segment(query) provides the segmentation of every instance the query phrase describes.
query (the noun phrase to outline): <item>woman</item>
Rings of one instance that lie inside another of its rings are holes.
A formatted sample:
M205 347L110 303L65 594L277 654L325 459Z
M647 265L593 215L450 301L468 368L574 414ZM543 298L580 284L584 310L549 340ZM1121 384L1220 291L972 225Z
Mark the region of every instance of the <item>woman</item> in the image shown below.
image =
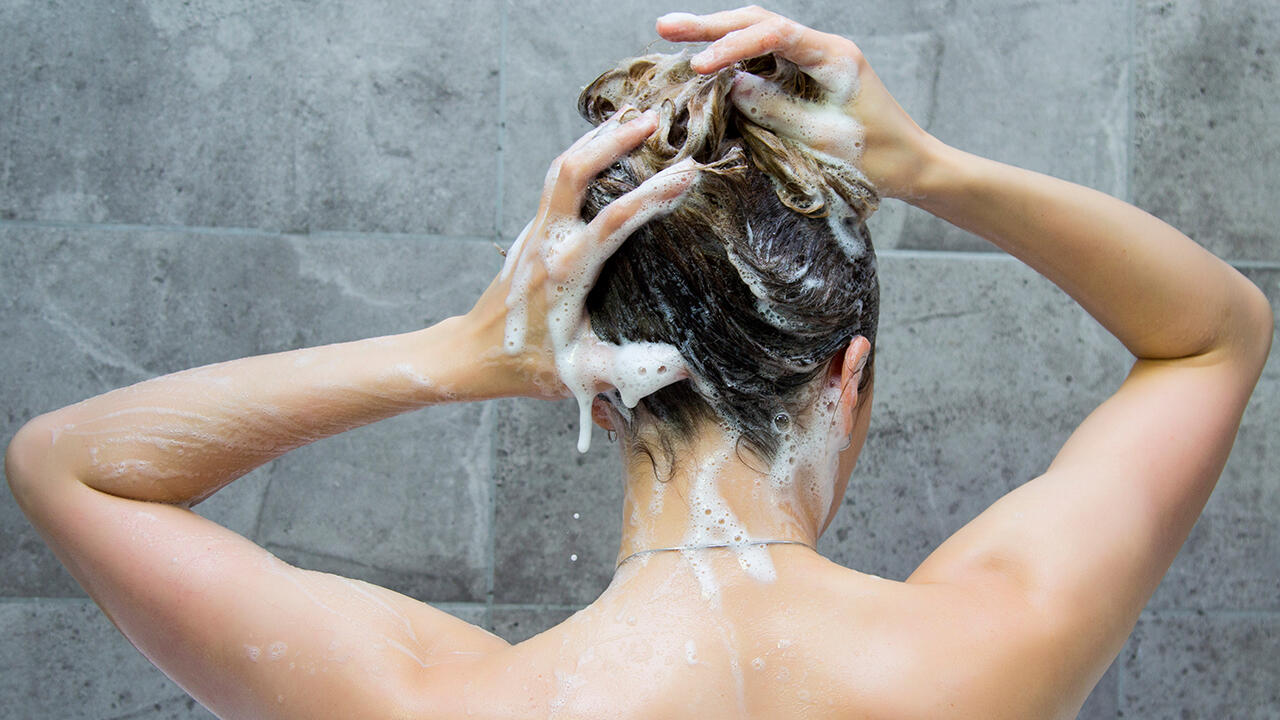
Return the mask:
M964 154L926 135L902 112L853 44L750 7L708 16L668 15L657 28L668 40L713 42L688 64L709 79L699 105L661 104L645 115L616 106L612 98L671 99L607 76L585 98L588 113L619 112L555 161L536 217L512 249L503 271L468 314L413 333L234 361L152 380L38 417L13 438L5 470L20 504L73 574L136 646L204 704L223 717L1072 717L1119 648L1212 491L1270 346L1270 305L1250 283L1173 229L1124 203L1073 185ZM564 394L566 388L621 438L627 475L626 525L615 581L598 601L560 626L516 646L404 596L360 582L294 568L186 509L254 467L307 442L434 402ZM1044 475L1008 494L945 542L903 584L837 567L811 550L842 493L869 424L875 292L873 254L857 222L875 203L877 194L900 198L990 240L1056 282L1120 339L1137 358L1126 383L1077 429ZM706 241L651 265L689 222L726 231L722 244ZM786 62L735 64L771 54L797 65L805 77L790 74ZM698 276L709 287L670 298ZM790 225L760 228L757 211ZM774 245L807 233L794 253ZM719 117L735 117L738 136L720 126ZM852 287L830 286L844 272Z

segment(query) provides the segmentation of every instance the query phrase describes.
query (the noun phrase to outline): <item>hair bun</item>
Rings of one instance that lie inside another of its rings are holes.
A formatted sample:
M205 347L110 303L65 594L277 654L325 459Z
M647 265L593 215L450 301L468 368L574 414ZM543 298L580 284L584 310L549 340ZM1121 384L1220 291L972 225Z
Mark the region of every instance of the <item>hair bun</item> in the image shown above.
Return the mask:
M786 92L805 100L818 100L822 93L817 84L790 61L771 55L740 62L709 75L698 74L690 66L690 51L674 54L652 54L633 58L595 78L578 97L579 114L597 126L627 104L642 111L652 108L659 111L659 126L642 148L631 155L632 163L653 174L690 156L713 172L733 172L741 165L743 148L753 165L772 180L778 197L787 208L810 217L824 217L833 213L850 214L861 224L878 206L878 193L853 164L835 159L764 127L736 109L729 96L736 73L749 72L781 86Z

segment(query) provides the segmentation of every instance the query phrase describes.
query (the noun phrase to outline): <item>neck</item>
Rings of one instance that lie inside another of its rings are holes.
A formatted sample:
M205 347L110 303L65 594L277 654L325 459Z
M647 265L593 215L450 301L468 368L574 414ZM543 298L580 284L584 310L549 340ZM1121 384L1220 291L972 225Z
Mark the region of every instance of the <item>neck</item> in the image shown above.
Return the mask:
M765 462L737 445L736 436L717 430L701 434L675 461L674 467L668 470L663 463L657 471L644 453L628 462L622 539L618 561L654 548L699 547L718 545L743 546L762 541L789 541L814 547L826 521L831 503L834 469L825 458L801 458L791 463L799 448L783 448L775 461Z

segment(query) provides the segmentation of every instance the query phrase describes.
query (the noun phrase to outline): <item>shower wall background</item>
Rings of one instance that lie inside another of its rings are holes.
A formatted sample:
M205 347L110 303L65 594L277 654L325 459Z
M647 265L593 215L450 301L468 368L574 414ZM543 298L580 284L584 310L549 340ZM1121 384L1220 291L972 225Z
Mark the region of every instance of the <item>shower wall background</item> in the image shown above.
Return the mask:
M136 0L5 0L0 15L0 438L39 413L148 376L240 356L409 330L465 310L502 263L492 241L509 244L533 211L545 167L585 126L573 110L577 90L608 65L651 44L653 19L665 11L723 9L708 2L624 2ZM1128 198L1183 229L1280 300L1275 158L1280 157L1280 5L1270 0L787 1L772 7L810 25L855 38L910 113L947 143ZM609 580L620 515L618 460L602 434L585 457L575 453L572 404L511 401L425 410L303 448L253 473L198 508L293 563L386 584L519 641L589 603ZM882 258L884 296L876 407L868 446L823 552L852 567L901 580L940 541L1005 492L1041 471L1075 424L1119 383L1128 365L1123 349L1056 288L976 238L895 202L886 202L872 229ZM1280 361L1272 358L1245 419L1234 454L1201 520L1081 718L1280 718ZM0 497L0 716L16 718L210 718L129 645L63 570L16 508L5 488Z

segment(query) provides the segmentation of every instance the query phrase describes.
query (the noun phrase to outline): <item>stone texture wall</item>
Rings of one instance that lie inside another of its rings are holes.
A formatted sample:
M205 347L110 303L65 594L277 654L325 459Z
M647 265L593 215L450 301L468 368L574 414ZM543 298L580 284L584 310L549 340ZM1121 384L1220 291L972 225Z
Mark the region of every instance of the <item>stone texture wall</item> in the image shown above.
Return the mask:
M708 2L580 2L257 0L7 0L0 13L0 438L38 413L153 375L234 357L412 329L466 309L501 263L490 241L509 242L531 214L547 162L585 128L572 109L577 90L608 63L649 46L653 19L665 11L721 9ZM1280 157L1280 6L1271 0L917 0L789 0L774 7L808 24L856 38L912 115L946 142L1134 200L1231 261L1280 303L1274 158ZM602 435L585 457L573 449L575 413L569 405L512 401L423 411L306 447L254 472L199 508L293 563L361 577L422 598L516 641L548 627L591 600L607 583L619 518L618 465ZM874 221L885 290L875 416L864 459L822 550L851 567L902 579L934 546L996 498L1041 471L1073 426L1120 382L1128 363L1123 349L1056 288L978 239L890 201ZM1220 486L1130 640L1081 713L1085 718L1280 718L1280 361L1273 358L1262 378ZM5 489L0 498L0 716L18 718L210 718L129 646L67 575L21 515Z

